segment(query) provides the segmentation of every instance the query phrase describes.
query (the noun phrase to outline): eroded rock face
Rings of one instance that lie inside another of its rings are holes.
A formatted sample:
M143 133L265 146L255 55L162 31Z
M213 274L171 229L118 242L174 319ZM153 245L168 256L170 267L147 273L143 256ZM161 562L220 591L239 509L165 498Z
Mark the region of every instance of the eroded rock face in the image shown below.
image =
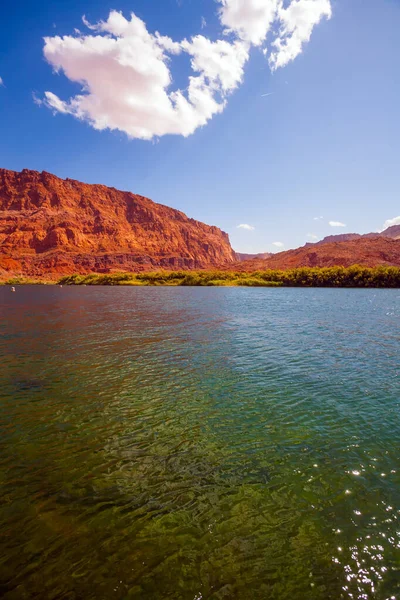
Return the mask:
M18 173L0 168L0 269L8 272L39 276L51 273L77 273L150 270L162 267L172 269L209 268L234 263L235 254L230 244L228 235L218 228L188 218L184 213L153 202L147 198L101 185L90 185L69 179L63 180L49 173L26 170Z

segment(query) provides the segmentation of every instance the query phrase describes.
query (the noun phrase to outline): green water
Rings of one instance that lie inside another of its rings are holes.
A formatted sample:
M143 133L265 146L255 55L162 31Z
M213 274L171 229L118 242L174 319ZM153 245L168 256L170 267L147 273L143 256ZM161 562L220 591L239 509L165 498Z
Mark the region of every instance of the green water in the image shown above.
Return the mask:
M74 288L28 287L0 288L0 596L7 599L230 599L257 600L400 599L400 418L400 290L249 289L231 288Z

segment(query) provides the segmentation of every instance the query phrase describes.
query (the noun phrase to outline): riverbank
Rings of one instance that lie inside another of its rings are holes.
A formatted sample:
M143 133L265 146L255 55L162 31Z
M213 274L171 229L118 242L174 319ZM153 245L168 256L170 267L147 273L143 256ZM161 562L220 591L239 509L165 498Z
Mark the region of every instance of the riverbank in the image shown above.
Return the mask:
M13 277L0 283L4 285L95 285L113 286L117 285L130 286L239 286L250 287L318 287L373 288L400 288L400 267L381 267L369 268L356 265L348 268L340 267L318 268L299 268L288 270L270 270L254 272L234 272L218 270L212 271L162 271L146 273L128 273L94 274L81 275L77 274L67 275L55 280L48 280L36 278Z

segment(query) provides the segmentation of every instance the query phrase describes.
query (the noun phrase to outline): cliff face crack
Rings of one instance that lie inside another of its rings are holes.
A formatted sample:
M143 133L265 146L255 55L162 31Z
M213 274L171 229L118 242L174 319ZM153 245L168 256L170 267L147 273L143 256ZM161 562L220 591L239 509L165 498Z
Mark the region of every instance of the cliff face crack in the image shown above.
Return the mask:
M184 213L156 203L144 197L101 185L89 185L70 179L64 180L46 172L41 173L24 169L21 173L0 169L0 268L6 272L36 276L49 274L125 271L140 271L163 267L171 269L208 268L229 265L235 261L235 254L230 244L228 235L216 227L207 225L187 217Z

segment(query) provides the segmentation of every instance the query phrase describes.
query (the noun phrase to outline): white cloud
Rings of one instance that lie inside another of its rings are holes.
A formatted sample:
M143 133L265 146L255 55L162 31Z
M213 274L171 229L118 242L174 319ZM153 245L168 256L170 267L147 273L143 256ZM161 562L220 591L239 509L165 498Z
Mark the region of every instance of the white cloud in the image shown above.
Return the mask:
M222 6L219 13L221 23L227 30L227 32L233 32L241 39L254 45L259 46L264 42L272 24L276 17L278 6L278 0L218 0Z
M310 233L308 233L307 236L310 240L318 240L318 236L314 234Z
M338 221L329 221L329 225L332 227L346 227L346 224L343 223Z
M383 226L383 227L382 231L386 230L386 229L395 225L400 225L400 216L390 219L386 220Z
M51 92L45 92L45 104L53 109L58 112L65 114L69 113L74 114L72 110L70 110L67 103L59 99L56 95ZM39 104L44 102L39 99L34 99L35 103Z
M278 10L278 18L281 24L278 36L272 43L274 49L269 59L269 63L272 70L285 66L302 52L303 44L309 42L314 26L320 23L323 17L330 19L332 14L330 0L292 0L285 9L281 1Z
M201 19L201 29L203 29L207 26L207 22L204 16L202 16Z
M321 217L314 217L313 220L316 221L323 220L324 217L320 216Z
M271 43L273 50L268 61L272 70L285 66L302 52L303 45L310 40L313 29L323 18L331 18L332 12L330 0L216 0L222 5L219 12L221 24L226 27L226 31L234 34L244 41L256 46L263 45L269 33L273 27L278 29L277 36ZM263 52L266 56L268 51L264 48Z
M181 48L193 57L191 63L193 71L202 73L209 83L212 89L220 90L227 92L234 90L243 78L243 68L248 58L248 49L240 42L228 43L230 42L220 40L213 42L203 36L198 35L190 41L184 40L181 44Z
M88 123L97 130L120 130L130 137L149 140L168 134L188 136L225 108L228 96L242 81L251 46L262 46L273 27L280 32L272 43L273 51L269 60L272 70L284 65L301 52L303 43L309 40L313 28L322 18L331 14L330 0L285 0L286 9L283 0L217 0L220 6L219 13L220 22L231 39L212 41L201 34L178 42L157 33L150 33L142 20L132 13L128 19L115 10L111 11L107 20L92 25L83 16L83 23L90 31L84 35L78 28L73 35L48 37L44 38L44 56L57 72L63 72L69 80L81 85L81 92L68 100L63 100L51 91L45 91L43 103L55 112L69 114ZM181 53L190 54L192 71L188 79L188 85L184 90L174 89L170 66L174 56ZM202 28L207 24L202 18Z
M238 229L242 229L246 230L251 231L255 230L255 227L248 224L241 224L237 226Z
M43 101L42 99L38 97L35 91L33 91L32 94L32 98L34 103L38 106L42 106L44 102Z
M281 242L273 242L272 245L278 248L284 248L285 244Z
M44 54L48 62L58 71L63 71L68 78L82 85L84 91L67 101L62 100L52 92L45 92L45 103L56 112L72 114L79 119L88 121L95 129L120 130L135 138L147 139L168 134L189 135L225 108L226 94L236 88L243 76L243 68L248 56L247 50L241 42L211 41L201 35L179 43L157 33L153 35L148 32L145 23L132 14L129 21L121 14L112 10L107 21L92 25L84 21L97 34L45 38ZM191 64L194 73L189 79L189 84L185 95L181 90L169 91L172 81L168 64L170 55L177 54L184 51L192 56Z
M5 85L4 84L2 77L0 77L0 87Z

